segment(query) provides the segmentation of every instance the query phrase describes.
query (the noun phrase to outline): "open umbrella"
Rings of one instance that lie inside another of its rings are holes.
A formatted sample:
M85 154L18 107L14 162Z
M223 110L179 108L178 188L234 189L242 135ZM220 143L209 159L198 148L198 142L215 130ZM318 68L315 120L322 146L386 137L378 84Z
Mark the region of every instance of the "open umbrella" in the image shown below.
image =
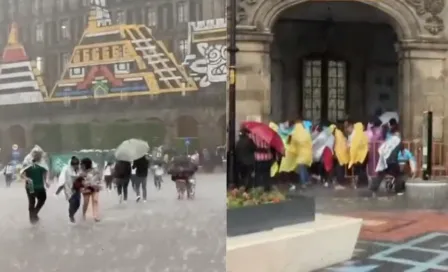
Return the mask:
M384 112L379 118L383 125L387 123L392 119L396 119L396 120L399 124L399 116L397 112L387 111L389 112Z
M142 140L136 139L130 139L121 143L117 148L115 152L115 156L117 160L126 161L131 162L140 158L141 158L147 154L149 150L149 146L148 143Z
M269 127L269 125L259 122L251 121L247 121L242 123L242 127L246 128L249 132L253 134L276 150L278 152L282 154L284 154L284 147L283 142L281 138L278 133Z

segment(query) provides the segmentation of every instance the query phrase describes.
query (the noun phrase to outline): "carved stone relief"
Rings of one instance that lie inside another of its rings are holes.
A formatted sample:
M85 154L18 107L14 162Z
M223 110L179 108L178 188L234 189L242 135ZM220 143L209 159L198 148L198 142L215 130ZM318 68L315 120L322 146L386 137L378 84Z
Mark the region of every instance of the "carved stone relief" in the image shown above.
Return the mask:
M238 24L242 24L247 21L249 13L249 10L256 4L258 0L239 0L237 6L237 22Z
M443 31L445 27L444 22L445 21L441 18L441 14L445 7L445 0L406 0L407 3L413 7L418 15L423 18L425 23L424 27L429 33L433 35L437 35Z

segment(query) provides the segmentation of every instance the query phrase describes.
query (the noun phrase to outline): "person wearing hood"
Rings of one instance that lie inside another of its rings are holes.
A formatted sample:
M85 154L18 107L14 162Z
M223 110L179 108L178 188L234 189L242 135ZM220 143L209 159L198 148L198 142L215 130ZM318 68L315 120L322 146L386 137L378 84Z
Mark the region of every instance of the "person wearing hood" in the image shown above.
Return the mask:
M353 166L353 171L357 179L354 183L355 188L360 184L364 186L368 185L367 167L368 159L368 138L364 130L363 124L359 122L355 123L349 120L348 119L347 125L348 141L349 151L350 157L348 167L350 170Z
M42 159L43 155L43 151L39 150L33 150L31 153L31 161L27 161L26 165L21 171L21 178L26 180L26 192L28 199L29 220L33 224L37 223L39 220L38 214L44 205L47 197L46 190L49 186L49 183L47 182L48 172L48 168Z
M349 151L347 143L347 140L344 135L342 131L334 125L330 125L330 130L334 136L335 141L333 149L334 149L334 163L333 172L332 176L336 179L335 189L343 189L342 185L345 180L345 168L349 162Z
M76 186L75 181L79 176L79 163L80 165L79 159L74 155L70 160L68 165L64 166L61 171L58 180L58 188L55 194L58 195L63 190L66 198L69 203L69 208L68 210L69 214L69 218L72 223L75 223L75 219L74 217L80 206L81 200L81 194L79 186Z

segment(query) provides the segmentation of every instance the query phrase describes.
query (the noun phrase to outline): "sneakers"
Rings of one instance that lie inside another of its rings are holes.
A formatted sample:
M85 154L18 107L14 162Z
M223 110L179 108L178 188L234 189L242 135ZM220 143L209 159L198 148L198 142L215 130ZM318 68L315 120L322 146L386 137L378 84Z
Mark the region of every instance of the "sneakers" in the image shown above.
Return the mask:
M69 219L71 223L76 223L76 221L74 217L72 216L70 216Z
M137 204L141 199L141 196L137 196L136 200Z

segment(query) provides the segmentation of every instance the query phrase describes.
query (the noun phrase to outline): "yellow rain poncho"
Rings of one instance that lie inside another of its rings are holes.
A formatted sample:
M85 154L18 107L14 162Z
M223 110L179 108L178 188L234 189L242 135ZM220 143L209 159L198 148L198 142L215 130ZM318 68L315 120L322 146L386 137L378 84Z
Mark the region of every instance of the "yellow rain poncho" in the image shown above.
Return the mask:
M343 133L338 129L337 129L335 125L331 125L330 128L331 132L334 133L335 141L334 148L334 152L338 161L340 165L345 165L349 163L349 149L347 143L347 141Z
M310 166L312 162L312 142L311 135L304 127L302 123L296 123L291 135L291 142L285 145L285 155L282 159L279 167L275 163L271 169L271 176L278 172L291 172L295 170L299 164Z
M362 163L364 162L368 152L368 138L364 131L364 127L361 122L360 124L359 122L354 124L354 128L352 133L352 137L350 147L350 155L349 168L351 168L354 164L358 163Z

